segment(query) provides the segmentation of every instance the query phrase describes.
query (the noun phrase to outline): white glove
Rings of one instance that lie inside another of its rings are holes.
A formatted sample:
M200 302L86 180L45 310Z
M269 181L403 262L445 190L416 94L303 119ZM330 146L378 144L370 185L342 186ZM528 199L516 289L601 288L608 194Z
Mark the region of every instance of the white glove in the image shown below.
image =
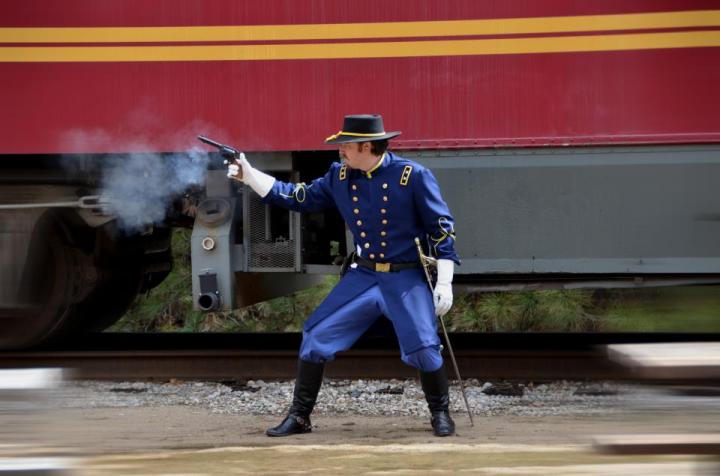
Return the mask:
M433 300L435 307L435 312L437 316L442 316L448 312L452 306L453 301L452 282L454 271L454 262L446 259L437 259L437 271L438 275L436 284L433 295Z
M240 153L239 157L236 161L229 163L227 176L232 179L240 181L246 184L262 197L266 196L272 188L275 178L260 171L252 167L246 159L244 153Z

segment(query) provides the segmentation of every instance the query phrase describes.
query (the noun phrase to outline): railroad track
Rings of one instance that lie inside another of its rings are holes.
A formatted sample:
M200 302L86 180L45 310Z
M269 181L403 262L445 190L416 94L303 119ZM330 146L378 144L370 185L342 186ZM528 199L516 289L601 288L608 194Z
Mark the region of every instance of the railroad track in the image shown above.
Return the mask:
M68 379L140 380L195 379L293 379L301 336L297 334L96 334L82 340L44 348L0 352L0 368L18 368L59 367L68 369ZM612 343L676 342L704 342L720 340L719 334L489 334L458 333L450 335L463 378L523 380L588 380L625 379L631 377L621 366L610 361L605 354L604 345ZM401 363L396 339L384 336L366 336L350 351L340 354L336 360L327 366L327 376L334 378L409 378L416 376L415 370Z

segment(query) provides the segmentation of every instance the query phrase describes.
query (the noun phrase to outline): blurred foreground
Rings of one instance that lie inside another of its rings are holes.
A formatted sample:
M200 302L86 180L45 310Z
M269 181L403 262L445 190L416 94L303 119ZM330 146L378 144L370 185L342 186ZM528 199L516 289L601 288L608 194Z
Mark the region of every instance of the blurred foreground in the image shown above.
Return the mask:
M314 419L314 433L281 439L269 439L264 434L265 429L276 424L290 398L291 381L283 385L246 382L238 386L173 380L161 383L140 383L68 381L56 388L19 393L2 391L2 456L5 462L29 457L71 468L63 473L21 473L30 474L124 475L131 474L177 475L272 474L509 474L520 475L719 474L716 460L694 455L640 455L622 456L602 454L593 447L594 438L604 435L673 434L713 434L720 425L720 396L716 394L688 395L687 391L626 384L602 384L594 394L583 384L560 383L513 396L482 396L474 428L461 411L452 413L458 425L457 437L433 438L422 401L414 402L414 392L370 392L370 382L352 381L345 391L342 382L326 381ZM420 410L421 414L372 416L373 412L406 398ZM280 404L273 408L258 406L270 395ZM586 393L568 390L583 387ZM538 392L552 395L538 399Z

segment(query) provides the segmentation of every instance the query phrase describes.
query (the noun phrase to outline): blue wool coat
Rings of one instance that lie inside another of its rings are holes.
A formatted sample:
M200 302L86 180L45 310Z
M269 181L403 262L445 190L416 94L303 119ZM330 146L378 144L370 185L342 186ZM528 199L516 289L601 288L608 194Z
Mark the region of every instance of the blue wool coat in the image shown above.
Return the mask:
M437 258L452 260L459 265L460 261L454 247L455 239L454 220L442 196L438 185L430 170L417 163L387 152L373 169L366 172L349 168L344 164L333 163L326 174L308 184L302 183L294 184L276 181L263 201L299 212L311 212L333 207L337 208L354 236L358 254L367 259L380 263L405 263L418 261L415 237L420 238L428 252ZM397 273L385 273L364 270L347 273L326 299L308 319L304 326L306 333L336 310L372 286L378 285L388 306L387 311L394 324L403 352L411 352L421 347L437 343L433 303L421 269Z

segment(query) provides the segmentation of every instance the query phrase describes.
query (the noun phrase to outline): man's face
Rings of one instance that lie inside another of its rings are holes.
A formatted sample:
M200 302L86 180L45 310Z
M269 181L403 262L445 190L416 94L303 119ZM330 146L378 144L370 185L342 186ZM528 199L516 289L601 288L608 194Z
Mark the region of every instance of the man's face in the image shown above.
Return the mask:
M371 147L369 142L360 143L354 142L356 143L343 143L339 144L339 155L348 166L352 168L360 168L360 165L371 156Z

